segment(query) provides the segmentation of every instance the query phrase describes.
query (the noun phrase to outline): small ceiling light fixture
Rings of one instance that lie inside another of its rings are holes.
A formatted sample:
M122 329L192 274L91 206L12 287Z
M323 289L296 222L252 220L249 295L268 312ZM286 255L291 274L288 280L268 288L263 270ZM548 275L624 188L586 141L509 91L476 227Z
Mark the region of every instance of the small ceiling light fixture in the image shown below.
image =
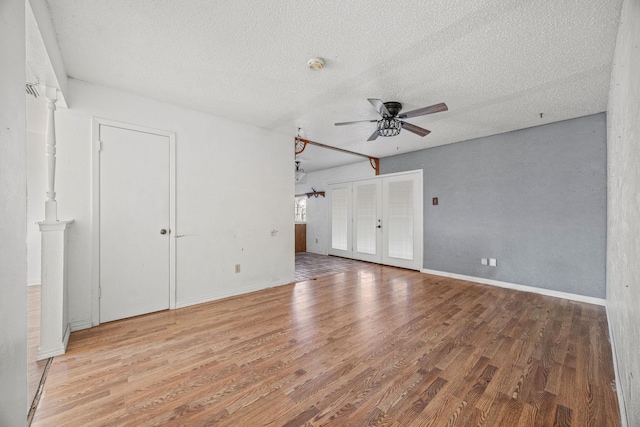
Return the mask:
M296 182L300 182L304 177L306 175L304 171L300 166L301 161L297 160L295 162L295 178Z
M315 57L308 60L307 63L308 68L313 71L317 71L321 70L324 66L324 62L321 58Z

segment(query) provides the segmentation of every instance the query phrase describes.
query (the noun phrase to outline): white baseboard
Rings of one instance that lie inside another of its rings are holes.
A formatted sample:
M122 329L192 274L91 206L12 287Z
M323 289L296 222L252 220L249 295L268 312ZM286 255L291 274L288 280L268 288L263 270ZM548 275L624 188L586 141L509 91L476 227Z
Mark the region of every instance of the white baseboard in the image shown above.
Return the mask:
M28 281L27 286L37 286L41 285L40 281L36 281L38 282L29 282Z
M616 388L617 396L619 404L619 408L621 417L621 427L628 427L626 412L626 408L624 400L624 396L622 390L622 385L620 381L620 378L617 361L617 353L613 331L611 325L611 317L609 314L609 309L607 304L605 307L606 309L608 328L612 353L614 373L615 375Z
M70 324L69 324L71 332L74 332L79 330L88 329L92 327L92 323L90 319L81 319L83 320L78 320L70 322Z
M63 354L66 350L66 348L62 343L52 347L44 349L38 349L36 360L39 361Z
M187 299L176 302L176 309L222 299L262 290L292 283L293 279L283 283L273 283L250 286L239 289L235 289L230 292L228 291L212 293L198 298Z
M602 306L606 306L606 300L601 298L592 297L552 290L523 285L516 284L489 279L452 273L426 269L421 269L422 273L446 277L468 281L495 286L499 287L549 296L575 301L588 303Z

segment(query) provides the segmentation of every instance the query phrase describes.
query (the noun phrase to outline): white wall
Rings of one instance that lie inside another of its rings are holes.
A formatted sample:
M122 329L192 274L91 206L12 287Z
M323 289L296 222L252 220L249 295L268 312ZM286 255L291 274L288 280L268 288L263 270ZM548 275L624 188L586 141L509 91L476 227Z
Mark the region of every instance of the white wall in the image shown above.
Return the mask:
M27 156L27 285L40 284L41 278L40 274L41 270L41 235L37 222L44 220L44 204L46 196L47 186L47 181L46 158L45 154L46 146L46 139L43 133L29 131L29 126L27 126L26 140ZM30 120L27 115L27 122Z
M295 188L295 194L301 194L310 192L312 187L318 191L327 191L329 183L361 178L372 177L376 175L368 160L359 163L308 173L300 183L296 183ZM307 200L307 224L306 228L307 244L306 248L308 252L326 255L328 252L329 236L328 213L328 205L326 197L313 197Z
M47 187L46 137L46 121L47 117L46 100L43 96L37 98L26 96L26 132L27 170L27 279L27 285L40 284L41 278L40 274L41 268L41 234L37 223L44 220L44 209Z
M176 132L176 177L177 229L172 235L185 235L177 240L177 306L183 306L291 282L294 276L293 179L291 166L293 145L290 136L278 134L195 111L83 82L69 79L69 110L59 109L56 114L58 153L56 188L60 220L74 219L69 234L69 318L73 330L91 326L91 257L92 239L91 160L92 116L158 129ZM235 274L235 264L241 264L241 273Z
M607 267L607 305L614 345L616 350L619 379L618 387L622 390L629 426L640 426L640 230L640 78L640 0L625 0L623 4L612 73L607 116L608 131L607 140L608 176Z
M1 0L0 5L0 149L0 346L0 426L26 426L27 408L27 388L26 361L27 357L26 310L26 187L25 114L25 0Z

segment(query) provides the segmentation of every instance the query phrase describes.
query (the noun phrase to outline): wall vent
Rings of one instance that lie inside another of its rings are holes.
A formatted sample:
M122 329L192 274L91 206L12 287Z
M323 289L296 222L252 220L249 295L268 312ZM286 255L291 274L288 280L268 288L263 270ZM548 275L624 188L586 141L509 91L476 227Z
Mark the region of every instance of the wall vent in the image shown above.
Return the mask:
M39 84L37 83L28 83L27 81L26 86L26 91L27 95L31 95L35 98L38 98L39 94L38 89Z

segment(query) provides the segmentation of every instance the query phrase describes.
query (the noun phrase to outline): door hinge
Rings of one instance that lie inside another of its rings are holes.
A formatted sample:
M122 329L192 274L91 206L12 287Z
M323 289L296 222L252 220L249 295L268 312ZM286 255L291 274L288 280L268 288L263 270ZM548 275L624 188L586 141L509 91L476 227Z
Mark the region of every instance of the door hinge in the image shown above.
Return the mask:
M99 139L97 145L97 150L100 151L101 151L102 147L102 143Z

